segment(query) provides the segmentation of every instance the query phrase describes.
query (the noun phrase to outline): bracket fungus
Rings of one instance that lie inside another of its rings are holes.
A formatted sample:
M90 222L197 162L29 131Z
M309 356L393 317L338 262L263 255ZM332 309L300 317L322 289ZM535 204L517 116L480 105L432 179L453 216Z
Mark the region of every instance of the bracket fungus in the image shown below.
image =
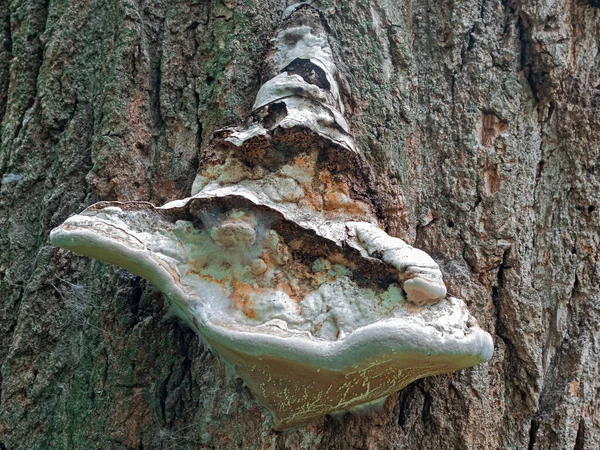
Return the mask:
M362 158L352 139L340 95L340 78L321 16L307 5L289 9L265 63L265 82L259 90L249 126L218 130L202 153L200 169L189 198L173 201L159 208L144 202L101 202L70 218L50 233L52 244L120 266L147 279L164 292L183 319L198 332L218 355L231 364L259 400L272 413L275 428L282 429L305 423L323 415L374 402L422 377L453 371L490 360L493 349L491 336L479 327L462 300L447 296L440 269L430 256L379 229L372 205L355 189L363 180L361 173Z

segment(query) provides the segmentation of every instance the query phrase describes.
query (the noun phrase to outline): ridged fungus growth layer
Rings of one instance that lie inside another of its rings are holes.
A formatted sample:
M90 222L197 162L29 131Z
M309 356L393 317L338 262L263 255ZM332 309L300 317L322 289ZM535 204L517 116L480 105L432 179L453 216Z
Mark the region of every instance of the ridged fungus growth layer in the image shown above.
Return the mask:
M493 344L489 334L481 330L461 299L448 297L439 267L428 255L379 229L374 209L365 193L361 153L356 147L346 120L340 92L341 76L336 67L327 29L317 11L304 4L289 7L266 61L261 85L247 126L218 130L201 155L201 166L190 197L158 207L142 202L101 202L72 217L50 234L53 244L122 267L151 281L166 294L182 318L199 333L217 354L233 366L259 400L273 415L275 428L281 429L301 424L323 415L377 401L419 378L465 368L491 359Z

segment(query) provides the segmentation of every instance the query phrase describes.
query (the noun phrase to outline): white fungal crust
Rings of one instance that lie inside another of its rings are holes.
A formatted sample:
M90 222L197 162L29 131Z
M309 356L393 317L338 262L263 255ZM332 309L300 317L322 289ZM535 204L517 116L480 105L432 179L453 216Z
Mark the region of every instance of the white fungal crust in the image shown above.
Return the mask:
M386 242L378 242L368 233L377 228L367 223L329 223L327 227L315 225L314 221L298 219L304 212L262 200L238 187L233 195L231 189L223 188L159 208L150 208L146 203L108 204L95 206L71 218L51 234L52 243L86 254L86 249L77 247L85 235L86 246L96 234L136 250L148 250L148 257L170 266L169 273L176 273L176 279L201 295L207 283L212 283L211 292L222 291L222 297L210 303L222 313L221 321L230 316L245 325L264 325L272 322L281 329L307 332L309 336L331 340L337 340L366 325L389 318L411 316L413 309L406 302L400 283L406 267L415 267L415 261L405 258L404 264L385 255L381 260L363 257L364 248L371 252L378 250ZM383 233L394 244L401 243L406 251L418 251ZM99 247L99 254L90 255L108 261ZM347 233L347 229L358 230L357 238ZM232 208L221 211L229 203ZM432 260L428 265L438 267Z
M356 148L343 113L338 72L323 21L313 8L303 3L286 9L284 22L266 62L265 79L254 104L253 121L248 127L219 130L202 154L202 164L189 198L176 200L158 208L144 202L98 202L51 232L52 244L123 267L151 281L168 296L176 310L246 382L262 404L271 411L277 429L299 425L322 415L374 403L421 377L452 371L490 360L494 346L489 334L481 330L461 299L447 297L441 271L431 256L378 229L375 207L364 192L360 153Z

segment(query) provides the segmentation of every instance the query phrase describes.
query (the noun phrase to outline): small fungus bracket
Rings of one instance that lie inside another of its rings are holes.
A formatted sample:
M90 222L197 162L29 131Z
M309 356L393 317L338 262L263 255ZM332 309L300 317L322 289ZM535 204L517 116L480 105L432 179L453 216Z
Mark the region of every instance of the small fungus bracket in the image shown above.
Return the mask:
M297 426L324 415L378 401L419 378L472 366L492 358L493 344L490 335L481 329L460 298L447 297L440 269L430 256L379 229L373 207L356 187L361 181L361 155L354 143L339 94L337 69L321 17L309 6L289 10L268 57L249 126L219 130L202 153L202 163L190 196L158 207L142 202L101 202L72 217L50 233L52 244L114 264L148 279L169 297L181 317L241 376L261 403L272 413L275 429Z

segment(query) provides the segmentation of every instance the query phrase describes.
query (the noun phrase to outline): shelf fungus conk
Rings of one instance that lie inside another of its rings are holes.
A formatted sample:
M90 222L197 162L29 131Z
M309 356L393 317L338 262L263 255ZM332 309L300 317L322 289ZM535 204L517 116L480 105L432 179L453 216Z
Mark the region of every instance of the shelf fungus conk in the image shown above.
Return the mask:
M230 363L273 417L277 430L296 426L332 412L341 411L380 400L417 379L469 367L491 359L493 348L491 336L479 327L462 300L447 296L440 269L430 256L381 230L368 196L360 188L368 183L361 171L363 156L357 149L344 116L341 89L342 83L321 17L310 5L289 8L265 65L263 86L259 90L249 126L218 130L202 153L200 170L192 188L192 196L157 207L145 202L101 202L68 219L51 233L51 241L57 246L120 266L149 280L165 293L182 318L202 336L219 356Z

